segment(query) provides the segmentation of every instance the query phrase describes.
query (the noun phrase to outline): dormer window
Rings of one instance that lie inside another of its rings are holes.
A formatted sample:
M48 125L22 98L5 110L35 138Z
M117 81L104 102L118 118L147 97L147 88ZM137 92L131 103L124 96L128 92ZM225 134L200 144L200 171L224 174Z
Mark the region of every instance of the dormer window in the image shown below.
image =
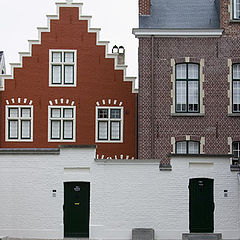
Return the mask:
M233 19L239 19L240 21L240 0L233 0Z

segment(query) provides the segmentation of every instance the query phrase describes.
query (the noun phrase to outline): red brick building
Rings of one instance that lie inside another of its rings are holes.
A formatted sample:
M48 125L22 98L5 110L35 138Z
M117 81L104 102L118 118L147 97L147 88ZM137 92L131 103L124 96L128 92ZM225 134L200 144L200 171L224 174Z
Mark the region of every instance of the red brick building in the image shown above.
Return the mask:
M240 135L239 130L240 118L240 44L240 8L239 2L234 0L198 1L183 1L139 0L139 28L132 31L139 40L139 64L138 127L138 140L139 158L159 158L162 165L169 164L169 154L186 154L221 155L234 154L233 163L237 164L240 154Z
M48 28L39 28L39 40L30 41L30 53L20 53L21 63L12 65L12 76L5 75L1 95L1 125L0 148L55 148L61 145L97 145L97 158L132 158L136 156L135 132L136 110L136 99L135 78L125 77L126 67L123 61L118 63L118 58L124 57L124 48L117 49L117 53L108 54L107 43L99 41L98 36L100 29L89 28L90 17L81 16L81 4L68 2L57 4L58 15L48 16Z

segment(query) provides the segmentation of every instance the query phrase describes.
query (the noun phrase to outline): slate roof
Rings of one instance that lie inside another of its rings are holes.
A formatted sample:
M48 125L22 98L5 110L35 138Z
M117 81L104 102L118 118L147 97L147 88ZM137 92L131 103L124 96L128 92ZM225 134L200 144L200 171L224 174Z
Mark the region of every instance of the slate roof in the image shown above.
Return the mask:
M3 51L0 51L0 63L2 58L3 54Z
M139 28L161 28L165 29L180 28L188 28L186 29L197 28L203 29L207 28L220 29L219 10L219 0L157 0L151 0L151 16L139 16Z

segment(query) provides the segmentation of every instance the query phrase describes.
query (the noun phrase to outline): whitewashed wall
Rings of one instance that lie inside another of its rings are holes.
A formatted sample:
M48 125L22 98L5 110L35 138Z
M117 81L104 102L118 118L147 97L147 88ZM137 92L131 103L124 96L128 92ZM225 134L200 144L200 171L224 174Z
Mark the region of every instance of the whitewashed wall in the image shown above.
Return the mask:
M0 235L21 238L37 238L52 239L63 238L63 181L87 181L91 182L90 231L90 239L131 239L131 228L154 228L156 239L181 239L182 232L188 232L188 184L190 178L205 177L214 178L215 216L215 232L223 233L223 239L240 239L239 226L239 192L240 188L237 173L230 171L228 158L187 158L173 157L172 162L172 171L159 171L159 160L118 160L94 161L95 149L67 149L63 148L60 155L38 155L34 154L14 155L0 155ZM52 198L52 190L57 190L57 196ZM228 190L228 198L224 197L224 190Z

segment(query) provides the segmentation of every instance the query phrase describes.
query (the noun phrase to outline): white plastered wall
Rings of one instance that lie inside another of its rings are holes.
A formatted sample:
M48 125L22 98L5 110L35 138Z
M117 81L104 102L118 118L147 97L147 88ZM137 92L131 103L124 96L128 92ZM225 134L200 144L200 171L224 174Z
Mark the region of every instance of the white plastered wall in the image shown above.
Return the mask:
M188 203L188 184L190 178L208 177L214 179L215 217L214 230L223 234L223 239L240 239L239 226L239 181L236 172L231 172L229 159L225 157L195 157L171 157L172 171L159 171L159 160L94 160L95 149L71 149L61 149L60 155L0 155L0 190L1 196L0 203L0 235L13 237L26 238L63 239L63 181L85 181L90 182L90 239L131 239L131 229L136 228L153 228L155 232L155 239L163 240L170 239L181 239L183 233L188 231L188 214L189 210ZM52 190L57 190L57 197L52 197ZM228 197L224 197L224 190L228 190Z

